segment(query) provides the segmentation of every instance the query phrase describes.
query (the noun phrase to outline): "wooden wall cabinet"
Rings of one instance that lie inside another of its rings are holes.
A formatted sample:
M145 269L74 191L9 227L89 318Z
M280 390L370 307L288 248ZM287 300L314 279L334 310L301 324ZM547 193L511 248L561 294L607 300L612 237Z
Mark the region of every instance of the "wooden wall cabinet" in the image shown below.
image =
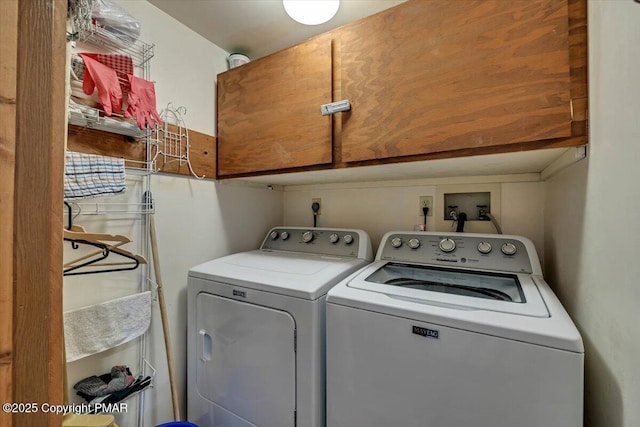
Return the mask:
M587 97L586 0L410 0L398 6L324 34L307 42L222 74L218 77L218 109L219 175L260 174L301 166L339 168L362 165L583 145L587 142L586 121ZM336 114L331 134L329 119L319 115L320 104L341 99L350 99L352 111ZM313 87L292 88L292 83L306 76ZM302 111L311 115L301 119Z
M330 116L321 116L320 105L331 102L332 90L332 41L330 35L325 35L246 64L219 75L217 84L218 162L218 177L254 172L323 164L330 164L332 160L332 124Z
M343 162L350 162L519 143L572 137L572 104L569 44L569 10L567 0L513 0L461 1L421 0L410 2L345 27L338 32L341 52L341 94L352 101L352 114L343 116L341 149Z

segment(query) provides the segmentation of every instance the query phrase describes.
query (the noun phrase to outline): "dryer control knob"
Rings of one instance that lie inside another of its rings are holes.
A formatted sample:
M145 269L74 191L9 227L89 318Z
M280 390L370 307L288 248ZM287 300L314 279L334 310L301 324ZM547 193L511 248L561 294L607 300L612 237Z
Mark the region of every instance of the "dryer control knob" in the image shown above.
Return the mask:
M444 238L446 239L442 239L439 243L439 247L441 251L448 253L454 251L456 247L456 242L449 238Z
M396 237L391 240L391 246L394 248L398 248L402 246L402 242L401 238L397 237Z
M349 245L353 243L353 238L350 234L346 234L343 238L345 244Z
M339 237L338 234L334 233L329 236L329 241L334 244L338 242L339 241Z
M491 252L492 251L492 247L490 243L488 242L483 241L478 244L477 249L480 253L485 254L487 254Z
M283 231L280 235L280 236L282 239L283 240L287 240L289 237L290 236L288 232L287 231Z
M409 240L408 245L411 249L416 249L420 247L420 240L414 238Z
M271 240L275 240L277 239L279 235L277 231L272 231L270 234L270 236Z
M511 256L516 254L517 250L517 248L514 244L510 243L506 243L502 245L501 250L503 254Z
M312 240L313 242L314 237L313 233L310 231L305 231L302 236L303 242L308 243L310 243Z

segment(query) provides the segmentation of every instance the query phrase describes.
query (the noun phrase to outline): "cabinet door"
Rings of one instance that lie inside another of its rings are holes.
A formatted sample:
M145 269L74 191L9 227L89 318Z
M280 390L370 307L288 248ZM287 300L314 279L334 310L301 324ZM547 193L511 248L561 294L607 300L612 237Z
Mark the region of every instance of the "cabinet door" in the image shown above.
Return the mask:
M218 173L222 176L330 163L332 159L331 116L321 116L320 105L331 102L332 91L331 38L324 35L218 75Z
M342 160L347 162L493 146L571 136L570 83L567 0L492 0L480 1L420 0L411 1L367 19L359 21L340 30L342 97L350 99L353 112L342 116Z

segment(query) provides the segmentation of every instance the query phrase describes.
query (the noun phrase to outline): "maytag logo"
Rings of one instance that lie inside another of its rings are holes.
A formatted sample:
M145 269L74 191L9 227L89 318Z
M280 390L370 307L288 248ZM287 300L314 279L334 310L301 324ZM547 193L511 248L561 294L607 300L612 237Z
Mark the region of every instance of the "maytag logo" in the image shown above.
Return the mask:
M438 339L439 337L439 331L421 327L417 326L412 326L412 332L415 334L423 336L429 338Z
M244 291L237 290L233 290L233 296L237 296L241 297L246 298L246 292Z

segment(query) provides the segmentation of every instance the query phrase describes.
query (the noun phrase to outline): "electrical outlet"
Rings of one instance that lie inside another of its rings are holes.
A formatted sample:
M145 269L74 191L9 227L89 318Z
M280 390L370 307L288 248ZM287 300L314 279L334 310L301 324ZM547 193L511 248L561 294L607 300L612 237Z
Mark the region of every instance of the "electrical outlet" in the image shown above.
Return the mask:
M433 214L433 196L420 196L419 199L419 216L423 217L424 215L423 210L421 210L425 207L429 208L429 210L427 214L427 216L432 216Z
M320 207L321 208L317 211L317 215L321 215L321 209L322 205L321 198L312 198L312 204L314 203L318 203Z

